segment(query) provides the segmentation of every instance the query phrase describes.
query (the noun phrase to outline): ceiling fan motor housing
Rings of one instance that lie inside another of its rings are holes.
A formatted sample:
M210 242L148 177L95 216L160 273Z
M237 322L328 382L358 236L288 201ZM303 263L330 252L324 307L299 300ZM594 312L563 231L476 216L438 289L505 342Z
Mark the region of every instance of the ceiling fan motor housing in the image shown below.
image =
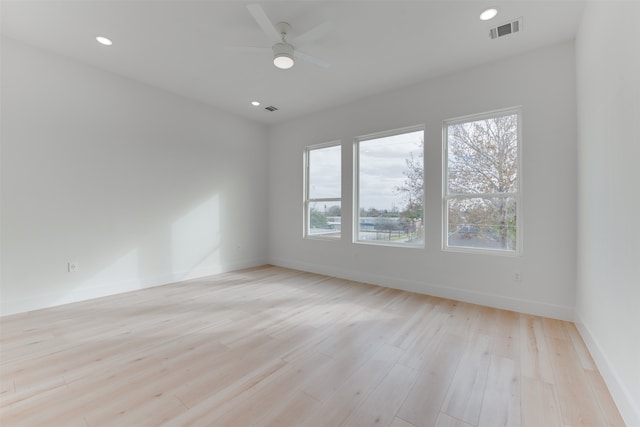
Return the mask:
M287 69L293 66L293 57L294 51L293 46L285 42L273 44L274 64L279 68Z

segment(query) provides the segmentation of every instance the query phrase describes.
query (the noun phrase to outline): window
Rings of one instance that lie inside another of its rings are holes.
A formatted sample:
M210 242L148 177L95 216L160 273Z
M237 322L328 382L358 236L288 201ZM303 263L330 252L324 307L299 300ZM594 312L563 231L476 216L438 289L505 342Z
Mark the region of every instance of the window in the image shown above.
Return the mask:
M405 246L423 247L424 193L423 185L424 177L424 128L412 128L358 138L355 143L355 157L356 161L355 176L356 202L354 232L354 241L364 243Z
M329 145L309 147L305 150L305 211L305 237L334 238L341 238L341 147L337 142Z
M515 254L520 252L522 238L520 230L520 156L520 111L513 109L444 122L444 187L443 216L444 220L443 243L445 250L479 251L484 252L490 251L506 254Z

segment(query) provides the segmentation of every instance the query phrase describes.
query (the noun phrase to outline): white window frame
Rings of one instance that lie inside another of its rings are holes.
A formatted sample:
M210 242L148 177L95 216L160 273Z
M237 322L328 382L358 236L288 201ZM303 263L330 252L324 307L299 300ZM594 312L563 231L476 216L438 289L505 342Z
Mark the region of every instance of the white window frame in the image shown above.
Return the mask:
M339 202L342 210L342 184L343 180L342 173L342 141L333 141L331 142L308 146L304 150L304 171L303 175L304 179L303 214L303 237L306 239L316 239L330 241L340 241L343 236L342 229L339 237L332 237L320 234L309 234L310 222L309 214L311 204L321 202ZM310 152L315 150L334 147L339 145L341 154L340 159L340 173L341 177L340 181L341 187L340 193L341 197L337 198L310 198L310 178L309 174L310 170Z
M359 136L354 139L353 150L353 217L352 230L353 228L352 242L356 244L379 246L384 246L415 249L424 249L426 241L424 237L421 244L398 243L372 240L359 240L360 226L360 199L359 195L360 183L360 142L413 132L422 131L424 140L425 124L420 124L376 133ZM426 166L423 178L423 219L426 218L426 196L425 192L426 186ZM426 149L426 140L423 146L423 167L425 163ZM423 221L423 230L426 228Z
M522 210L523 176L522 146L523 142L522 134L522 107L519 106L445 120L443 124L443 134L442 197L442 251L507 256L521 256L523 252L523 219ZM518 136L517 149L517 176L518 188L516 193L463 193L449 194L448 189L448 126L457 124L493 118L507 115L517 115ZM516 246L514 250L509 250L489 248L474 248L448 245L448 201L457 198L491 198L493 197L513 197L516 201Z

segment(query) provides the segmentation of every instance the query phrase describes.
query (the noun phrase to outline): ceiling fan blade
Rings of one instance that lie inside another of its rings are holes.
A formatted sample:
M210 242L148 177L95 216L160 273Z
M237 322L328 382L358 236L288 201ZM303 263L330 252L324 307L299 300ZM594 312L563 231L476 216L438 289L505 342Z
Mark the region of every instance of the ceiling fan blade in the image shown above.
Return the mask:
M303 44L311 42L318 40L322 38L334 30L335 27L333 23L327 21L319 25L295 38L292 42L299 44Z
M330 66L329 62L297 50L294 50L294 57L299 58L303 60L318 66L322 68L327 68Z
M224 50L228 51L244 53L268 53L272 52L272 49L268 47L241 46L240 46L224 46Z
M279 42L281 37L280 34L266 14L263 8L258 4L248 4L247 8L254 19L258 24L262 30L274 43Z

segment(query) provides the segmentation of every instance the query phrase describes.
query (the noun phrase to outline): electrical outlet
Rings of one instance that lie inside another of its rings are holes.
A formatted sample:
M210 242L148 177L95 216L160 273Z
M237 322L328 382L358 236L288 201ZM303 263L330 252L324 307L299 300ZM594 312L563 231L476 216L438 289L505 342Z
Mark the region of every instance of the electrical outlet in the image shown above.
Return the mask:
M68 262L68 272L72 273L78 271L79 267L78 263L75 261L72 261Z
M515 274L514 272L514 281L519 282L523 281L522 280L522 276L520 272L516 272Z

